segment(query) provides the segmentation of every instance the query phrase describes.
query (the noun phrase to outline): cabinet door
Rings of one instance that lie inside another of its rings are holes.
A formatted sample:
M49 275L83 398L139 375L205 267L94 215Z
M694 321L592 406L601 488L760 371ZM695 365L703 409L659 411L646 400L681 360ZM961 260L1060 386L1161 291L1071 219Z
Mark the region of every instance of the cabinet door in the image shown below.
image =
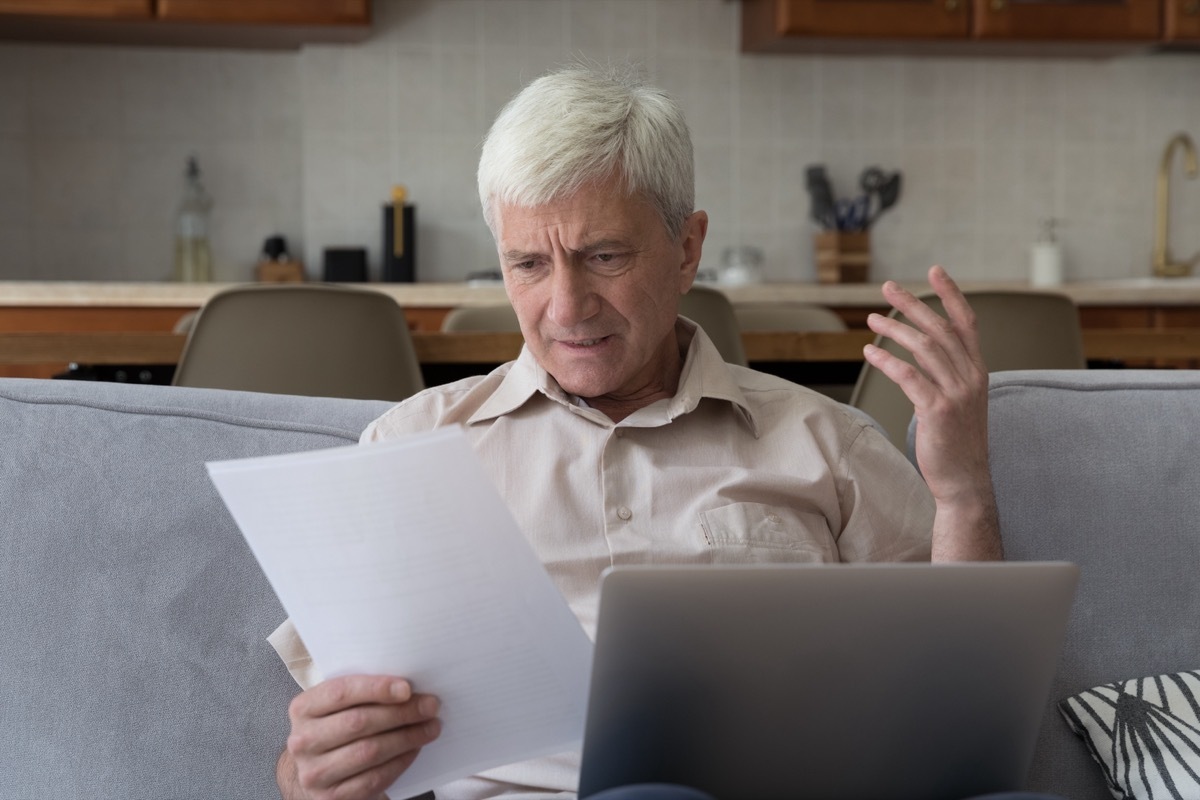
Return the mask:
M0 14L9 14L48 17L115 19L148 19L153 16L152 0L0 0Z
M1165 0L1165 38L1169 41L1200 41L1200 0Z
M995 39L1082 41L1157 40L1163 35L1163 16L1160 0L973 0L973 33L977 38Z
M964 38L969 34L968 0L742 0L743 50L771 49L771 44L788 37L831 37L908 39Z
M183 22L293 25L364 25L370 22L370 0L157 0L158 19Z

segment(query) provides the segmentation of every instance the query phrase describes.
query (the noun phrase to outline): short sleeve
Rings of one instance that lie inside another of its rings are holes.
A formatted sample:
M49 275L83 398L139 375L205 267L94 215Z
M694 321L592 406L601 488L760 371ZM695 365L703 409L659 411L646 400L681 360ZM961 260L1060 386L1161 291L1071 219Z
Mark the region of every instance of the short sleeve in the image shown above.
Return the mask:
M933 497L916 469L900 451L876 429L870 426L857 426L837 468L838 491L844 525L837 539L841 561L930 561L935 506Z
M268 636L268 640L294 679L303 689L307 689L321 682L322 677L316 669L312 658L289 617Z

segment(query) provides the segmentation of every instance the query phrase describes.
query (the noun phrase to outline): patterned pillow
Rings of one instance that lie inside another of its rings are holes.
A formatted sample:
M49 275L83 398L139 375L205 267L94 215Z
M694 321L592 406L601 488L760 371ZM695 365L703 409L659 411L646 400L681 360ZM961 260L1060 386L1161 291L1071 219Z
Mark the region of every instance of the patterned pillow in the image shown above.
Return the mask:
M1084 739L1093 757L1101 766L1112 794L1119 800L1200 800L1200 670L1132 680L1095 687L1060 702L1059 709L1072 729Z

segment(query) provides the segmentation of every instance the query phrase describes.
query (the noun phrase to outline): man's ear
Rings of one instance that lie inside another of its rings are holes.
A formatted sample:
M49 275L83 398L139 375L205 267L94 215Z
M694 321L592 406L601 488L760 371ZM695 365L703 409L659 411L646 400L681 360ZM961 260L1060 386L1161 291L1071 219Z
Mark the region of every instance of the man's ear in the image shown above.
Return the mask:
M707 233L708 223L708 214L701 209L692 213L685 221L681 235L681 248L683 259L680 265L680 294L685 293L691 288L697 273L702 254L703 243Z

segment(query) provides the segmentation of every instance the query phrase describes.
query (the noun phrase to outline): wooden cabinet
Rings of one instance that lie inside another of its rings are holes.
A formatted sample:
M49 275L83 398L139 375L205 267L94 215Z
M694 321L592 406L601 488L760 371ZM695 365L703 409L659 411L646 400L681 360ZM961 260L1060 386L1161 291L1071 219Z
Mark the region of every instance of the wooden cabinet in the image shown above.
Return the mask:
M981 39L1086 41L1159 40L1163 34L1162 0L1026 0L974 0L972 26L973 35Z
M1164 13L1165 39L1169 42L1200 42L1200 0L1165 0Z
M968 0L809 0L743 0L742 37L744 50L769 49L790 37L918 38L963 38L969 35Z
M246 24L325 25L367 25L370 20L369 0L157 0L157 18L166 21Z
M1165 41L1174 30L1176 39L1200 38L1200 0L742 0L742 48L745 52L846 50L864 52L924 52L991 53L999 46L1013 53L1035 52L1054 53L1053 45L1060 45L1065 54L1090 46L1132 46Z
M310 42L352 42L364 40L369 33L372 0L0 0L0 40L100 43L142 45L238 47L282 49L295 48Z
M0 306L0 335L8 333L163 333L172 331L182 316L195 310L195 306L114 307L90 306ZM63 361L48 361L44 363L0 363L0 377L50 378L67 370L70 363Z
M154 14L154 0L0 0L0 15L24 15L69 18L121 19L151 19Z

